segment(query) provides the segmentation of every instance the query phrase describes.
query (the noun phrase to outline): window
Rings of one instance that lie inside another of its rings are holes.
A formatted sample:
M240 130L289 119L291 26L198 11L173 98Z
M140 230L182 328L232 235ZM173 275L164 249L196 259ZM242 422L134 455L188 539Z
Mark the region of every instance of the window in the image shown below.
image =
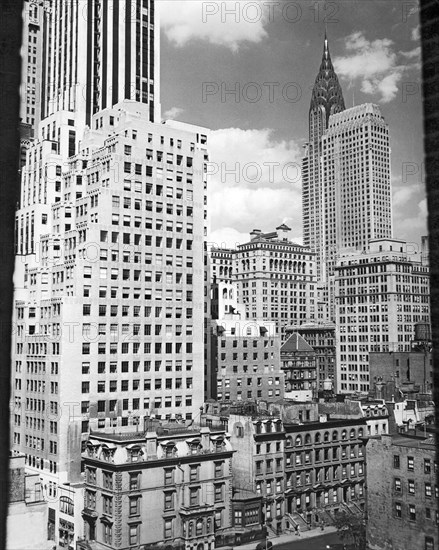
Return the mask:
M414 471L414 458L412 457L407 457L407 469L410 471Z
M431 537L425 537L425 550L434 550L434 539Z
M400 502L395 502L395 517L400 518L402 517L402 507Z
M139 488L139 473L135 472L137 473L130 473L130 490L138 490Z
M412 521L416 521L416 510L415 505L409 505L409 520Z
M199 477L199 466L197 465L191 465L190 468L190 480L191 482L196 481L198 481Z
M393 460L393 466L395 469L399 469L400 467L400 456L398 455L394 455Z
M113 498L105 495L103 495L103 510L104 514L111 515L113 514Z
M214 497L215 503L219 502L223 502L224 498L223 493L224 493L223 488L224 487L221 483L221 485L215 485L215 492Z
M130 516L139 515L140 511L140 505L139 507L140 502L140 498L138 497L130 497L129 502L129 514Z
M198 506L199 504L199 489L197 488L190 488L190 506Z
M164 485L166 486L173 485L174 483L174 469L168 469L164 471Z
M166 519L164 523L164 538L167 539L172 538L173 534L172 529L172 519Z
M395 478L394 481L394 488L395 492L401 492L401 482L400 478Z
M430 459L424 459L424 473L428 474L431 473L431 463Z
M102 475L103 475L103 485L104 489L112 490L113 488L113 477L112 473L106 472L104 471Z
M136 545L138 542L138 525L130 525L129 528L129 544L132 545Z
M427 497L431 497L432 495L432 490L431 483L425 483L425 496Z
M415 485L414 480L408 480L408 490L409 494L415 494Z
M165 492L164 495L164 509L165 511L174 509L174 492Z

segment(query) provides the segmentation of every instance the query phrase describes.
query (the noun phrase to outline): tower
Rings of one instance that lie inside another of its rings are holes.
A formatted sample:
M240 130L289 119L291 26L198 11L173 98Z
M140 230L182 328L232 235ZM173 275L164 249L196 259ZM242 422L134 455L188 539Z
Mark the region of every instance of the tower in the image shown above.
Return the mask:
M325 281L325 274L322 268L324 264L324 226L322 160L322 137L328 127L330 115L343 111L345 106L341 87L331 61L327 37L325 32L323 56L319 70L313 88L309 112L309 132L308 141L305 147L305 155L302 162L302 193L303 233L304 245L317 253L317 278Z

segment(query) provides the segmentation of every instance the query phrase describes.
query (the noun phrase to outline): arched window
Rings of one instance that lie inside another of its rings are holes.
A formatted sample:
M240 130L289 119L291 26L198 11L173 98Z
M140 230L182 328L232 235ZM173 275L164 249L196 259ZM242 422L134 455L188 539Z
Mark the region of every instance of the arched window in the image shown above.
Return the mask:
M358 437L363 437L363 428L359 428L358 433Z
M350 438L352 439L356 437L356 434L355 429L351 429L350 434Z
M343 430L341 435L341 439L344 440L348 439L347 438L347 431L345 430Z
M310 434L306 434L305 437L305 445L307 445L311 444L311 436Z
M321 435L320 432L317 432L315 435L315 443L320 443L321 439Z
M227 290L225 287L223 290L223 299L227 299Z
M66 496L61 496L60 499L60 510L61 512L71 516L74 516L74 503L72 499Z
M325 432L324 435L324 442L329 442L330 438L329 436L329 432Z
M295 439L295 446L301 446L302 444L302 438L299 434Z
M337 441L338 439L338 431L334 430L332 433L332 441Z
M199 536L203 534L203 521L201 518L197 520L196 525L196 535Z
M193 535L193 522L191 522L193 521L189 522L188 535L188 536L190 539Z

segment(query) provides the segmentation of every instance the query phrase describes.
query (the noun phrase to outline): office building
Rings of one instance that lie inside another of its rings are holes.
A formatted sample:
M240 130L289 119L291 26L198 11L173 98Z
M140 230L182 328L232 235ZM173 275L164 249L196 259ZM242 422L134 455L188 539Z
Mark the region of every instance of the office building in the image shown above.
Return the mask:
M324 215L325 211L324 204L323 166L322 162L323 154L323 145L322 138L329 125L330 115L344 111L345 107L343 97L342 90L332 64L327 38L325 34L323 55L319 71L313 88L308 120L309 124L308 141L305 146L305 152L302 162L302 205L303 227L303 244L317 254L317 278L319 282L325 280L325 271L324 271L326 247L324 231L325 225Z
M341 257L335 269L335 295L336 325L340 331L336 347L337 381L337 390L342 393L368 392L370 387L369 352L401 352L410 351L415 332L415 323L424 322L428 324L430 316L429 295L429 268L407 252L406 242L395 239L376 239L370 241L367 251L347 253Z
M76 112L79 124L91 125L92 116L103 109L111 107L126 99L140 102L148 106L147 120L160 123L160 72L159 17L154 0L128 0L124 3L117 0L82 2L78 0L67 2L60 0L51 0L45 30L43 60L43 75L42 118L61 110Z
M130 424L145 416L167 417L176 410L188 420L204 401L204 310L202 306L205 292L204 238L206 221L204 164L207 157L205 133L198 128L174 122L156 125L148 121L148 106L138 102L125 101L93 116L92 127L85 134L75 155L68 156L70 113L62 112L50 116L61 120L60 147L45 136L46 122L41 123L41 135L28 150L27 175L23 183L21 208L17 212L17 255L15 279L15 323L12 397L15 406L12 431L12 446L26 455L26 465L45 474L56 492L63 483L80 482L80 463L81 441L91 429ZM48 178L42 178L38 167L48 166Z
M23 4L23 26L21 56L22 60L22 72L20 92L20 117L21 123L30 129L29 133L31 138L36 135L41 117L43 84L42 80L43 72L43 52L45 45L44 41L45 33L45 24L47 17L49 6L48 0L25 0Z
M375 550L387 549L416 550L434 550L439 544L438 532L439 514L438 506L437 463L435 440L434 434L415 437L399 434L394 436L384 435L369 438L365 447L366 465L367 501L367 538L368 548Z
M370 239L392 238L392 228L390 158L389 129L378 107L369 103L345 109L342 92L332 65L326 36L322 63L313 90L309 114L309 137L302 166L303 172L302 185L304 245L316 252L319 299L317 317L320 322L335 319L334 302L334 283L333 278L336 262L341 252L347 248L362 251Z

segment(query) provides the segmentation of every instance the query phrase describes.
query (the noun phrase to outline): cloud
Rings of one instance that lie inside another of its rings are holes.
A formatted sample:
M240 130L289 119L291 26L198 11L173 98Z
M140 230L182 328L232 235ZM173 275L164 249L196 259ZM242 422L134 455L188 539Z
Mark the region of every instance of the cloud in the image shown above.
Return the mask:
M219 242L228 242L242 235L247 239L250 231L256 227L264 231L273 230L284 221L292 228L295 235L301 235L301 150L294 141L275 140L272 129L246 130L236 128L230 128L213 131L209 137L209 148L211 161L208 166L209 180L209 188L208 202L211 215L211 223L212 231L209 238Z
M377 95L379 102L386 103L395 98L398 92L398 85L407 71L418 66L419 63L407 64L407 59L414 59L420 56L420 47L408 52L394 52L394 41L386 38L369 41L360 30L346 37L345 46L348 55L335 58L334 63L335 70L339 76L353 84L355 80L360 80L360 88L363 93L370 95Z
M174 106L168 110L163 113L163 119L170 119L172 120L176 118L181 115L184 111L184 109Z
M413 41L417 41L420 40L420 26L419 24L411 30L411 38Z
M404 205L411 200L416 191L415 187L409 186L400 187L393 190L392 199L392 205L394 210L399 208Z
M196 0L162 0L157 4L161 5L160 15L161 26L167 37L174 45L181 47L193 40L203 40L213 44L227 47L236 52L242 43L260 43L267 35L264 25L268 19L267 3L262 0L257 0L250 3L240 3L233 1L211 2Z

